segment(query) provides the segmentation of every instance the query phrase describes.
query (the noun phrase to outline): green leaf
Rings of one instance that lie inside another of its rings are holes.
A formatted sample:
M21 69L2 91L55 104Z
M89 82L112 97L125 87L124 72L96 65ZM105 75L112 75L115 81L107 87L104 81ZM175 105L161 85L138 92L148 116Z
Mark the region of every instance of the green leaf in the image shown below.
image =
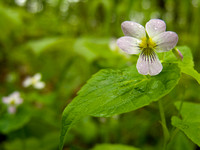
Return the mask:
M182 119L179 118L175 116L172 117L172 125L178 128L186 134L193 142L199 146L200 146L200 127L199 129L200 121L200 104L187 102L184 102L181 108L180 115L181 113ZM175 104L178 110L179 108L182 102L180 102L175 103Z
M112 41L112 46L113 45L117 47L115 40L113 42L111 39L107 38L89 38L83 37L78 39L77 40L74 45L74 51L81 56L87 60L88 62L97 61L97 64L103 68L108 68L112 67L112 68L126 65L126 64L128 60L131 61L123 54L119 52L122 51L118 49L120 48L115 48L111 50L110 46Z
M27 139L22 139L24 140L16 139L15 140L8 142L4 143L4 149L7 150L15 150L13 149L17 150L21 150L25 148L23 147L25 147L30 150L37 150L35 149L39 150L43 150L40 148L39 142L40 141L35 138L29 138Z
M14 35L15 35L16 31L16 29L20 28L20 25L22 25L22 20L20 14L17 10L13 9L11 9L7 7L0 5L0 26L1 32L0 37L0 41L4 43L2 44L8 44L7 42L13 38L9 38Z
M48 46L55 43L58 39L59 38L54 37L52 38L46 38L34 41L31 41L29 44L29 45L33 50L34 51L37 53L38 53L44 49Z
M176 47L179 49L183 56L183 60L181 61L177 61L177 60L171 51L167 53L167 54L165 58L165 62L177 62L179 67L180 67L181 71L182 72L186 74L191 76L196 79L199 84L200 84L200 74L194 69L194 65L193 58L190 48L186 46L178 46L180 47Z
M104 150L102 149L107 150L139 150L139 149L134 147L118 144L100 144L98 145L97 145L93 148L90 150Z
M85 117L85 118L81 120L78 124L75 125L73 131L75 131L80 136L84 143L91 143L91 141L95 141L96 138L99 130L97 126L93 120L92 121L92 117Z
M173 139L174 140L171 140L167 147L167 150L185 150L183 149L188 150L194 150L195 148L195 144L190 141L184 134L185 133L183 133L179 131L175 136Z
M5 142L4 142L3 146L5 150L37 150L55 150L57 147L59 142L58 137L59 139L59 133L57 132L53 132L49 133L44 136L40 135L42 137L38 138L33 137L19 138L21 137L13 138L12 136L12 139Z
M68 67L72 64L75 57L79 60L73 51L73 45L74 39L70 38L54 37L56 38L45 38L35 41L30 41L27 45L28 51L25 52L27 52L25 56L28 56L24 59L29 59L27 61L31 63L32 66L34 66L34 70L37 70L37 72L41 72L42 75L43 73L43 78L47 80L51 80L53 79L56 83L60 83L58 81L60 76L62 76L67 68ZM34 51L35 55L32 53ZM30 51L29 50L32 50L32 52Z
M62 123L62 127L60 141L60 149L62 149L63 144L65 135L69 129L74 124L84 116L89 115L100 117L106 117L132 111L142 107L150 104L151 102L159 100L162 97L170 92L175 86L178 82L180 77L180 70L176 64L163 64L163 71L159 75L155 76L144 76L139 74L135 66L129 67L125 69L121 70L116 70L108 69L102 70L95 74L82 89L78 92L78 96L66 107L63 113Z
M20 107L17 110L16 114L10 114L6 113L1 116L0 121L0 132L7 133L11 132L12 131L16 130L22 127L29 121L31 116L30 117L30 112L28 111L31 111L26 108Z
M48 47L49 47L54 44L60 40L58 37L52 37L50 38L45 38L41 39L28 42L27 45L32 50L37 54L37 53L41 53L43 51Z

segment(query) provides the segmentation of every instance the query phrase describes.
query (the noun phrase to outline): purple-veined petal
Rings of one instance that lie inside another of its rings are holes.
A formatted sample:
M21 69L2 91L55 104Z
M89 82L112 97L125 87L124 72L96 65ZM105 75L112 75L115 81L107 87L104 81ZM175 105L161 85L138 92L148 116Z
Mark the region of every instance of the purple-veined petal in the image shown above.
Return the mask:
M162 70L163 66L162 68L162 65L157 56L154 51L153 53L152 51L151 55L145 55L142 53L141 53L137 62L137 65L136 66L139 73L145 75L149 74L149 75L153 76L159 74Z
M155 50L158 52L165 52L170 50L175 47L178 41L178 36L175 32L167 31L168 32L164 32L156 36L152 39L156 44L156 46Z
M119 47L121 49L127 53L130 54L138 54L140 51L139 45L141 42L141 40L131 37L127 36L123 36L125 37L122 37L117 40L117 44Z
M166 31L166 25L164 21L159 19L151 19L151 20L147 22L145 26L148 36L152 38L157 35L161 33Z
M146 35L145 30L143 26L135 22L129 21L125 21L121 24L122 30L125 36L131 36L135 38L141 39L145 37L146 37Z

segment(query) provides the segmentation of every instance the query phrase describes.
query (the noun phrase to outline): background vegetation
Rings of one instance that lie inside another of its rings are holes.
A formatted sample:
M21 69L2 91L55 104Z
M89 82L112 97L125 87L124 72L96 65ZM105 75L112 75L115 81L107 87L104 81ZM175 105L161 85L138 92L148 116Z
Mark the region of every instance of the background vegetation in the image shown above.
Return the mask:
M161 18L167 23L167 30L176 32L179 36L179 40L178 45L186 45L190 47L193 54L195 65L195 69L200 73L200 30L199 26L200 22L200 0L81 0L1 0L0 6L0 97L6 96L15 91L19 91L25 102L18 109L16 115L11 115L6 112L6 108L4 104L0 102L0 149L5 150L54 150L58 148L61 122L61 115L64 108L76 95L79 90L94 73L103 68L122 68L126 66L134 65L137 60L137 56L128 56L119 50L115 43L116 39L123 35L121 28L121 23L126 20L130 20L135 21L143 25L152 18ZM162 126L160 122L160 117L157 103L152 103L151 105L133 112L107 118L99 118L87 117L73 127L68 136L64 149L71 150L106 149L101 147L96 144L109 143L121 144L148 150L161 149L163 142ZM199 92L200 88L197 82L189 76L184 74L178 85L169 95L162 98L170 131L175 130L170 124L172 114L178 114L173 102L182 99L186 101L200 102L200 97ZM177 131L174 136L173 140L169 141L168 149L173 150L190 150L198 149L181 131ZM38 90L31 88L23 88L22 83L27 76L32 75L38 72L42 74L42 80L46 82L46 87L42 90Z

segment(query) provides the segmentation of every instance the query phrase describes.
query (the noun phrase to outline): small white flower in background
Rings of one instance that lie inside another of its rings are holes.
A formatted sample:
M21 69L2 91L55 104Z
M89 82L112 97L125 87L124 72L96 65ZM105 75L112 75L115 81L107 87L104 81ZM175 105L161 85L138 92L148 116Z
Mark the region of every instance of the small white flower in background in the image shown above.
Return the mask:
M115 38L111 38L109 43L109 47L111 51L114 51L120 54L121 55L125 56L126 58L130 58L130 56L129 55L125 53L120 50L116 43L117 41L117 39Z
M116 51L118 47L117 46L116 41L118 41L114 38L111 38L109 43L109 47L112 51Z
M37 89L41 89L45 87L45 83L41 81L42 76L40 75L42 74L38 73L36 74L32 77L28 77L24 80L23 85L24 87L28 87L32 85L33 87Z
M10 114L14 114L16 111L16 107L21 104L22 104L23 100L20 96L20 93L18 92L13 92L13 93L6 97L4 97L2 98L2 102L8 106L8 111Z
M117 41L117 45L124 51L129 54L140 54L138 61L136 66L139 73L145 75L149 74L151 76L159 74L162 70L163 68L161 63L158 58L158 57L155 52L159 52L157 53L169 51L175 47L178 41L178 36L175 32L167 31L166 30L166 25L164 21L159 19L151 19L150 21L146 23L145 28L141 25L135 22L130 21L126 21L122 23L122 29L125 36L118 39Z

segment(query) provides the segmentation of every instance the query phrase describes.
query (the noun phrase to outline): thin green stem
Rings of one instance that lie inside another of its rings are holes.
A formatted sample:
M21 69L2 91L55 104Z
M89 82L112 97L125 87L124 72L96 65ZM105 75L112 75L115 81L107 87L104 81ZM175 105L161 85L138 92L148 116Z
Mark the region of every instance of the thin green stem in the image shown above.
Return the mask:
M144 75L145 80L146 79L148 79L152 76L148 75Z
M171 140L172 142L173 140L178 132L179 132L179 129L174 127L172 130L171 136L169 140L169 144Z
M158 101L160 113L161 121L163 132L164 139L163 146L163 150L166 150L168 139L169 141L169 133L166 122L164 110L161 100L159 101Z
M181 101L179 102L181 102L179 108L178 107L178 112L177 116L180 117L181 117L181 112L182 106L184 102L185 90L185 85L182 85L183 89L182 87L183 91L182 93L183 93L180 98ZM173 127L171 131L172 131L171 134L171 138L170 136L169 142L172 141L173 141L173 140L178 132L179 132L179 129L175 127Z

